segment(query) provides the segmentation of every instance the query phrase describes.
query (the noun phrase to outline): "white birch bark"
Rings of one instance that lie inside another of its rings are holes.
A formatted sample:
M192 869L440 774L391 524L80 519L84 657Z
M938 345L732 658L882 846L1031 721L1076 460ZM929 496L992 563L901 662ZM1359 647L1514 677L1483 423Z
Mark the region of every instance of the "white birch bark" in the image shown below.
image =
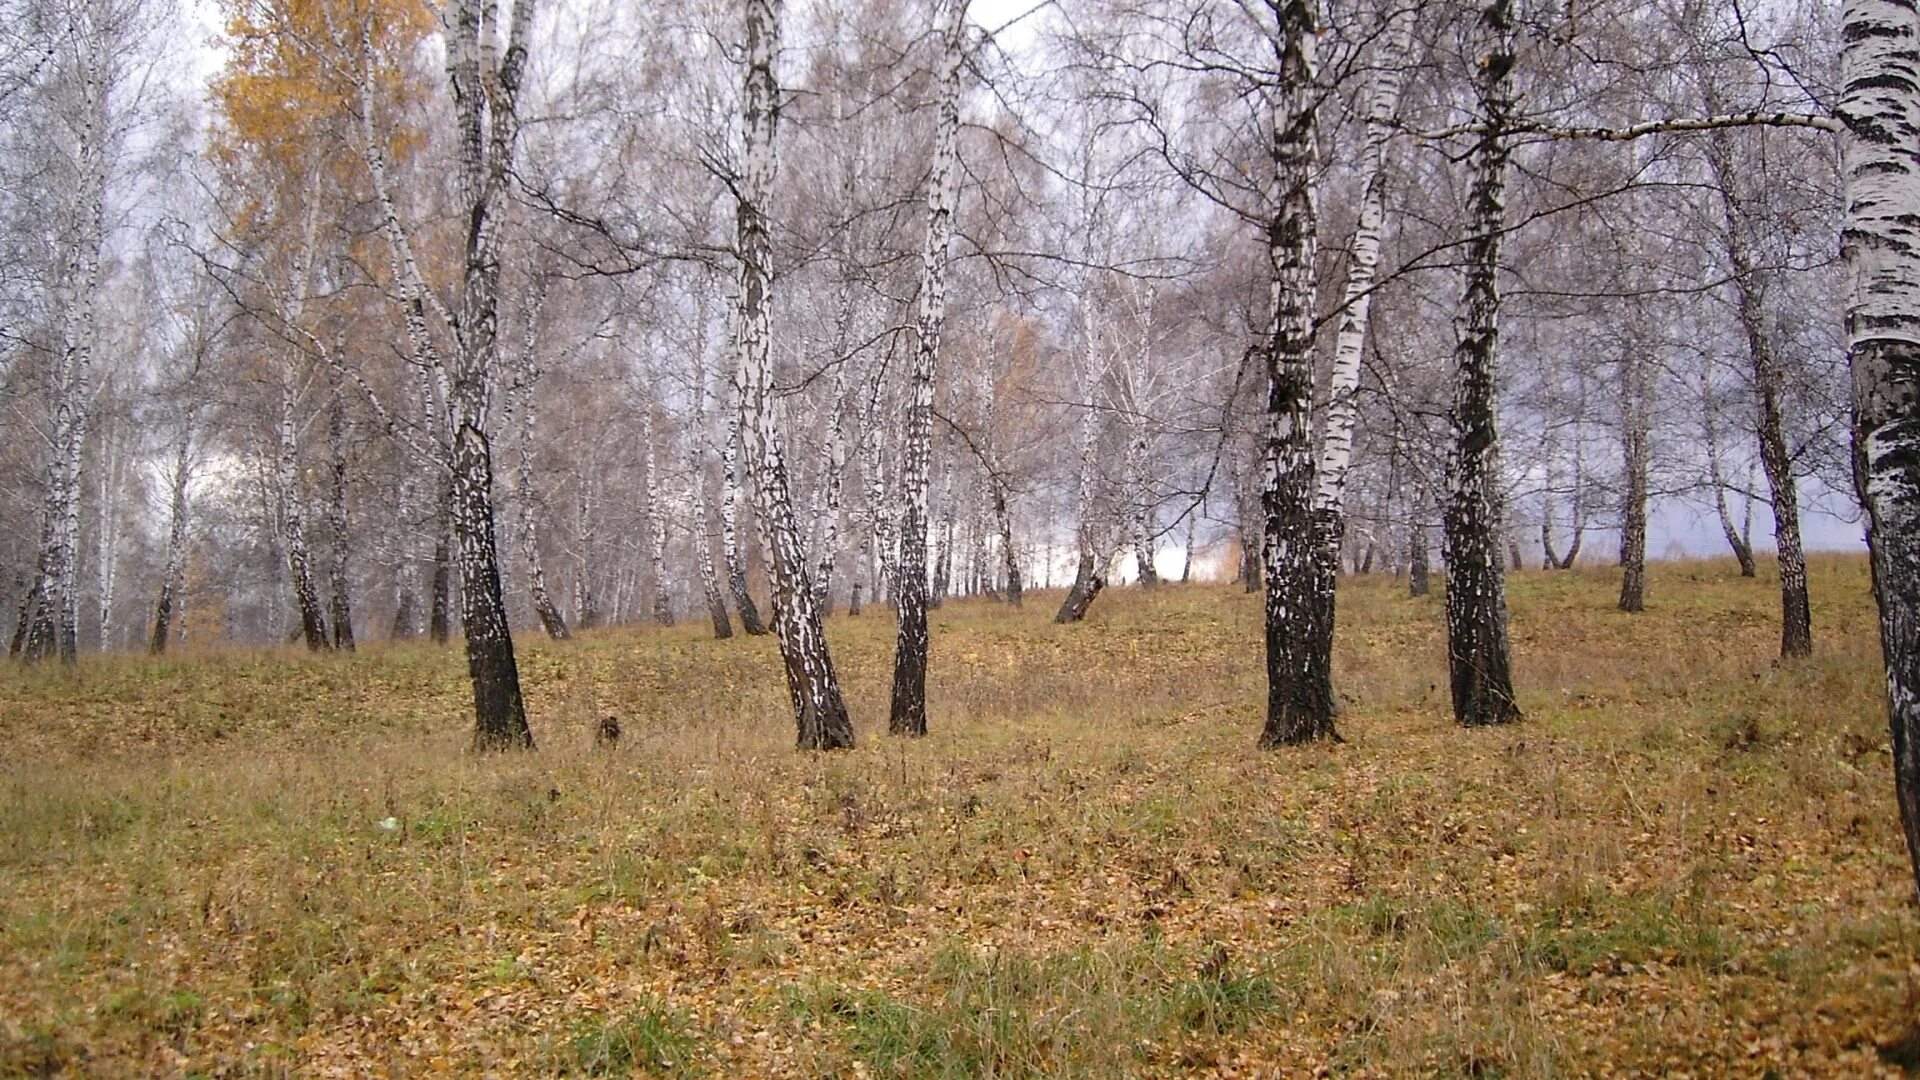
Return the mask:
M538 432L538 381L542 373L536 350L536 337L539 313L544 303L544 283L537 285L525 315L520 356L508 397L508 424L517 408L519 427L515 458L514 493L519 512L519 538L526 567L529 597L544 631L554 640L567 640L571 636L566 620L552 596L545 572L540 540L540 518L545 506L536 487L534 447Z
M1717 519L1744 577L1756 577L1756 566L1749 539L1751 519L1751 495L1747 495L1747 513L1741 524L1736 525L1726 497L1727 486L1718 433L1718 424L1710 371L1703 369L1700 380L1704 447L1708 468L1708 482L1714 494Z
M653 589L652 614L657 624L670 627L675 623L666 558L669 536L663 498L664 480L660 469L657 449L658 425L649 413L648 421L642 433L645 444L644 460L645 478L645 512L650 528L650 560Z
M1313 644L1320 634L1313 622L1323 613L1313 601L1313 500L1316 468L1311 428L1313 381L1312 347L1315 300L1317 128L1316 14L1312 0L1289 0L1275 9L1276 25L1270 28L1279 62L1278 87L1273 93L1271 162L1274 205L1267 240L1271 276L1270 325L1265 351L1268 383L1264 508L1265 609L1268 708L1260 744L1269 747L1335 738L1330 670Z
M875 603L890 599L894 574L894 515L887 497L885 443L882 414L884 391L884 369L876 364L870 386L863 452L867 532L870 539L871 559L862 572L871 572L873 583L871 598Z
M96 577L96 640L101 651L112 650L112 628L118 572L118 524L121 494L125 485L126 462L121 433L108 429L101 441L98 484L96 494L95 569Z
M745 0L745 69L743 79L744 170L737 183L738 355L744 426L752 441L750 459L757 513L764 529L776 635L782 652L788 687L796 715L797 745L802 749L849 749L855 740L810 584L798 526L794 518L782 435L772 400L771 314L772 258L767 211L775 172L778 89L774 66L780 41L779 0Z
M895 585L898 624L889 729L894 734L917 736L926 734L926 675L930 646L927 618L928 587L927 522L932 410L941 342L946 320L947 269L958 190L957 144L959 124L960 68L963 60L965 0L943 0L935 6L940 25L934 141L926 196L927 210L915 347L909 374L909 403L905 418L900 511L900 553Z
M60 124L57 153L71 169L69 188L53 227L60 247L55 297L57 327L53 414L37 575L17 639L29 660L58 655L64 664L77 661L79 517L84 456L94 394L92 378L97 342L97 305L105 231L105 206L110 132L109 96L112 66L110 28L95 5L81 5L73 15L68 34L53 57Z
M714 562L711 518L708 500L704 449L709 449L706 403L708 394L708 312L703 293L699 317L700 328L692 378L693 396L690 424L685 442L688 497L694 520L694 552L704 597L716 639L730 638L733 633L731 621Z
M310 650L321 651L328 647L325 626L313 578L311 553L307 542L303 495L300 490L299 476L297 408L299 395L292 378L283 380L276 440L275 474L279 503L279 532L293 591L301 638Z
M1358 415L1358 389L1381 250L1385 235L1385 201L1388 184L1387 149L1395 129L1411 29L1411 15L1394 12L1374 60L1374 80L1359 157L1363 197L1349 255L1348 274L1335 343L1317 477L1314 506L1320 532L1319 543L1338 549L1344 524L1345 495Z
M744 372L740 365L741 347L738 319L739 300L736 296L734 311L729 314L726 344L736 363L728 379L729 394L727 435L722 451L722 498L720 510L722 537L722 551L728 586L744 632L750 636L759 636L768 632L750 592L744 554L739 538L738 509L742 498L741 453L746 436L745 417L747 389L743 381Z
M1444 553L1448 570L1446 609L1451 693L1456 720L1467 727L1506 723L1521 717L1513 696L1503 564L1498 547L1501 533L1496 414L1500 246L1505 224L1505 187L1510 155L1506 134L1514 108L1511 72L1514 62L1514 33L1511 0L1489 0L1482 10L1477 36L1481 53L1475 90L1484 126L1473 147L1463 331L1455 353L1453 417L1454 446L1450 461L1451 490L1444 516Z
M513 0L508 27L499 26L500 12L493 0L451 0L443 14L447 33L446 67L454 101L459 159L456 187L464 230L463 278L457 323L457 352L449 377L453 531L458 544L463 625L475 706L474 746L479 749L530 748L534 742L527 722L499 572L495 530L489 406L497 362L501 227L517 136L517 106L535 0Z
M1812 654L1811 613L1799 516L1797 483L1783 427L1784 376L1772 326L1774 314L1768 298L1768 282L1749 238L1753 224L1738 192L1730 130L1720 128L1710 134L1707 156L1722 213L1724 247L1730 264L1735 311L1745 339L1757 406L1754 428L1773 513L1781 595L1781 655L1788 658Z
M831 581L839 557L840 533L844 479L847 458L846 409L844 399L846 388L845 362L842 358L842 367L836 372L828 404L830 414L820 482L816 485L815 496L820 501L814 550L814 586L817 604L825 615L831 613ZM841 313L836 337L835 356L844 358L851 318L851 290L843 286Z
M1920 12L1900 0L1847 0L1842 18L1842 159L1845 213L1842 246L1849 279L1846 326L1853 364L1857 482L1869 515L1868 528L1886 669L1896 795L1916 882L1920 885Z
M169 644L175 619L179 608L178 595L185 562L189 521L189 489L192 473L192 458L198 418L198 410L188 408L174 445L173 466L169 481L169 520L167 546L155 608L155 617L149 641L149 652L154 655L164 654Z

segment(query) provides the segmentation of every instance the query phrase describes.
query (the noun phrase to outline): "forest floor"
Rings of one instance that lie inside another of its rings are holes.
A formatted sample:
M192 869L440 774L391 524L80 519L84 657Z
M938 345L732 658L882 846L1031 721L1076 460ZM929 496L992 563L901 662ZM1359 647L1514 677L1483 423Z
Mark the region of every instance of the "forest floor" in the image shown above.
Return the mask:
M930 738L906 742L883 733L892 628L884 612L831 622L862 745L848 754L798 755L770 639L711 641L702 624L593 633L563 645L523 639L523 670L539 751L483 758L469 754L465 670L457 649L375 645L345 659L274 650L84 660L77 671L8 669L0 679L0 1075L250 1075L1085 1076L1896 1076L1920 1002L1920 924L1893 798L1878 654L1864 560L1829 556L1814 563L1815 658L1777 665L1776 585L1713 562L1656 565L1644 616L1614 611L1614 571L1522 572L1512 579L1513 636L1525 723L1465 732L1448 720L1438 598L1413 600L1390 578L1343 580L1338 668L1345 745L1257 752L1262 692L1257 599L1217 586L1108 591L1080 627L1049 623L1058 594L1032 594L1024 610L957 601L935 612ZM615 750L596 749L591 731L609 713L626 731Z

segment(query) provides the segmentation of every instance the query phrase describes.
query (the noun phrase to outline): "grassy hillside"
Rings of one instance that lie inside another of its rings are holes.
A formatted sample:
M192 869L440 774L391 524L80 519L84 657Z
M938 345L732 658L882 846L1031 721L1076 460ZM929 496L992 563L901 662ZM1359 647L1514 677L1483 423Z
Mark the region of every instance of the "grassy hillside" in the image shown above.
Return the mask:
M1047 1075L1814 1076L1896 1074L1877 1051L1920 1015L1920 929L1894 809L1871 604L1862 560L1826 558L1813 566L1817 657L1777 667L1776 589L1716 563L1657 565L1645 616L1615 613L1611 572L1521 573L1511 587L1523 726L1463 733L1448 722L1438 599L1413 601L1390 579L1344 580L1338 666L1345 746L1257 753L1262 687L1256 598L1216 586L1109 592L1085 626L1050 625L1057 593L1033 596L1024 612L968 601L935 612L931 738L908 743L883 734L892 627L884 613L830 624L863 745L835 756L798 756L770 640L708 641L700 626L611 632L564 645L522 642L537 754L470 757L463 662L455 650L376 646L338 660L282 650L86 660L77 671L7 669L0 677L0 1076L492 1074L965 1077ZM617 749L595 749L590 731L608 713L625 726Z

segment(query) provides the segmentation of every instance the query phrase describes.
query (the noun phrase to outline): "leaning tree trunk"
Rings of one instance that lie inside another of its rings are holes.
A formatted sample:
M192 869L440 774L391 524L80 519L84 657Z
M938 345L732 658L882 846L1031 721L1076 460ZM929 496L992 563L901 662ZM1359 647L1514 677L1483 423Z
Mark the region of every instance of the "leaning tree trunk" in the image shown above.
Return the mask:
M170 641L176 598L185 562L188 521L188 492L191 476L191 455L195 426L193 414L189 413L175 446L174 465L171 479L168 539L149 648L151 655L162 655Z
M1574 454L1572 482L1572 498L1569 547L1553 568L1562 571L1570 570L1576 563L1582 548L1585 534L1586 516L1584 461L1584 449L1576 431L1576 442Z
M1092 288L1083 288L1082 305L1083 350L1080 377L1080 393L1084 402L1081 412L1076 529L1078 552L1075 578L1055 618L1056 623L1080 622L1105 583L1099 572L1096 531L1094 520L1096 483L1099 475L1098 448L1099 414L1092 404L1100 378L1097 343L1094 327Z
M1748 531L1736 526L1726 500L1726 483L1722 468L1710 373L1703 372L1701 378L1701 394L1705 448L1709 471L1709 483L1714 492L1717 517L1725 538L1734 554L1743 577L1756 577L1757 569ZM1748 497L1746 524L1751 525L1751 496Z
M1773 514L1780 581L1782 619L1781 656L1792 658L1812 654L1811 620L1804 552L1801 539L1796 480L1786 441L1782 414L1783 378L1770 327L1766 283L1748 239L1749 222L1733 186L1736 182L1730 133L1723 129L1713 131L1708 156L1721 202L1727 252L1731 265L1737 315L1745 337L1758 406L1756 425L1761 465L1766 477Z
M1509 152L1505 132L1514 107L1511 74L1514 58L1511 0L1491 0L1482 11L1480 28L1486 39L1476 87L1485 127L1474 146L1463 331L1455 356L1453 421L1456 443L1451 462L1451 490L1443 521L1447 569L1446 614L1451 691L1456 721L1467 726L1502 724L1521 718L1513 693L1503 565L1498 547L1500 536L1495 388L1499 306L1498 273Z
M463 627L475 708L474 747L480 751L532 747L500 578L495 531L491 445L486 427L493 371L497 367L501 229L517 131L516 108L535 0L517 0L502 52L496 26L481 27L496 13L485 0L450 0L446 14L447 66L459 136L458 194L465 228L463 278L451 392L453 531L458 543Z
M1075 579L1053 621L1063 624L1081 621L1105 584L1103 576L1098 572L1096 557L1091 550L1083 549L1078 559Z
M313 576L298 477L298 451L295 430L296 397L292 382L284 382L277 436L276 476L280 501L280 531L294 595L301 636L311 651L322 651L330 647Z
M1014 543L1007 485L1004 477L996 473L991 480L993 505L999 532L1004 573L1006 581L1006 601L1018 609L1023 604L1023 581L1017 550Z
M1812 652L1811 621L1805 558L1800 529L1796 481L1785 440L1780 405L1781 389L1777 361L1769 355L1765 360L1756 352L1755 357L1760 403L1759 431L1761 464L1768 483L1773 514L1782 603L1782 657L1805 657Z
M1316 467L1312 435L1313 354L1315 290L1315 176L1317 169L1317 93L1314 58L1315 6L1307 0L1289 0L1278 8L1280 94L1273 115L1272 161L1278 205L1267 236L1271 281L1271 323L1266 349L1268 396L1264 456L1267 472L1264 490L1265 619L1268 702L1260 746L1271 747L1337 739L1330 664L1316 643L1330 638L1330 631L1315 625L1329 610L1314 600L1314 494Z
M909 405L906 416L900 512L900 549L895 585L898 625L889 727L890 733L914 736L927 734L926 681L929 647L927 608L927 513L932 414L937 362L946 315L946 277L957 192L957 143L959 124L959 81L967 0L944 0L945 20L941 35L938 114L927 194L927 215L915 352L909 375Z
M1848 0L1843 17L1842 159L1847 212L1841 246L1851 276L1846 318L1854 381L1856 481L1868 513L1868 534L1887 679L1896 795L1916 882L1920 886L1920 391L1920 205L1920 16L1911 4L1886 0Z
M750 592L744 554L739 542L738 509L740 498L740 447L745 434L741 419L744 414L744 389L735 382L732 415L722 456L723 493L721 506L722 550L728 586L744 632L750 636L762 635L768 632ZM729 342L735 349L739 348L737 331Z
M764 529L775 629L783 658L787 684L796 715L797 744L800 749L836 749L853 747L854 735L811 586L792 505L782 439L770 399L772 372L770 324L772 259L766 204L774 180L778 90L773 66L779 43L778 0L745 0L745 68L742 97L745 138L745 170L737 185L737 327L744 427L753 438L751 461L756 510Z
M440 400L443 411L451 394L444 389L443 380L422 375L422 410L425 427L435 439L434 501L428 519L434 541L431 556L431 569L428 581L428 639L436 645L445 645L451 637L452 604L451 600L452 558L450 543L452 520L451 431L446 426L444 412L435 408L436 397Z

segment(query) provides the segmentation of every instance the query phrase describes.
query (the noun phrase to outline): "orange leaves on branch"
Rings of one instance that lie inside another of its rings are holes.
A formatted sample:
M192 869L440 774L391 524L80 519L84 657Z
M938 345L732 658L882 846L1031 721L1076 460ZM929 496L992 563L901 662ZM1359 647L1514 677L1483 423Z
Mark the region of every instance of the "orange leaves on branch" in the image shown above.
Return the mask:
M422 0L220 0L231 54L228 65L209 89L220 122L212 154L232 182L251 193L244 211L250 216L292 211L323 179L333 189L351 191L365 186L356 125L362 80L370 77L388 160L401 161L422 142L418 129L398 122L429 94L430 76L418 61L424 41L434 28L434 17Z

